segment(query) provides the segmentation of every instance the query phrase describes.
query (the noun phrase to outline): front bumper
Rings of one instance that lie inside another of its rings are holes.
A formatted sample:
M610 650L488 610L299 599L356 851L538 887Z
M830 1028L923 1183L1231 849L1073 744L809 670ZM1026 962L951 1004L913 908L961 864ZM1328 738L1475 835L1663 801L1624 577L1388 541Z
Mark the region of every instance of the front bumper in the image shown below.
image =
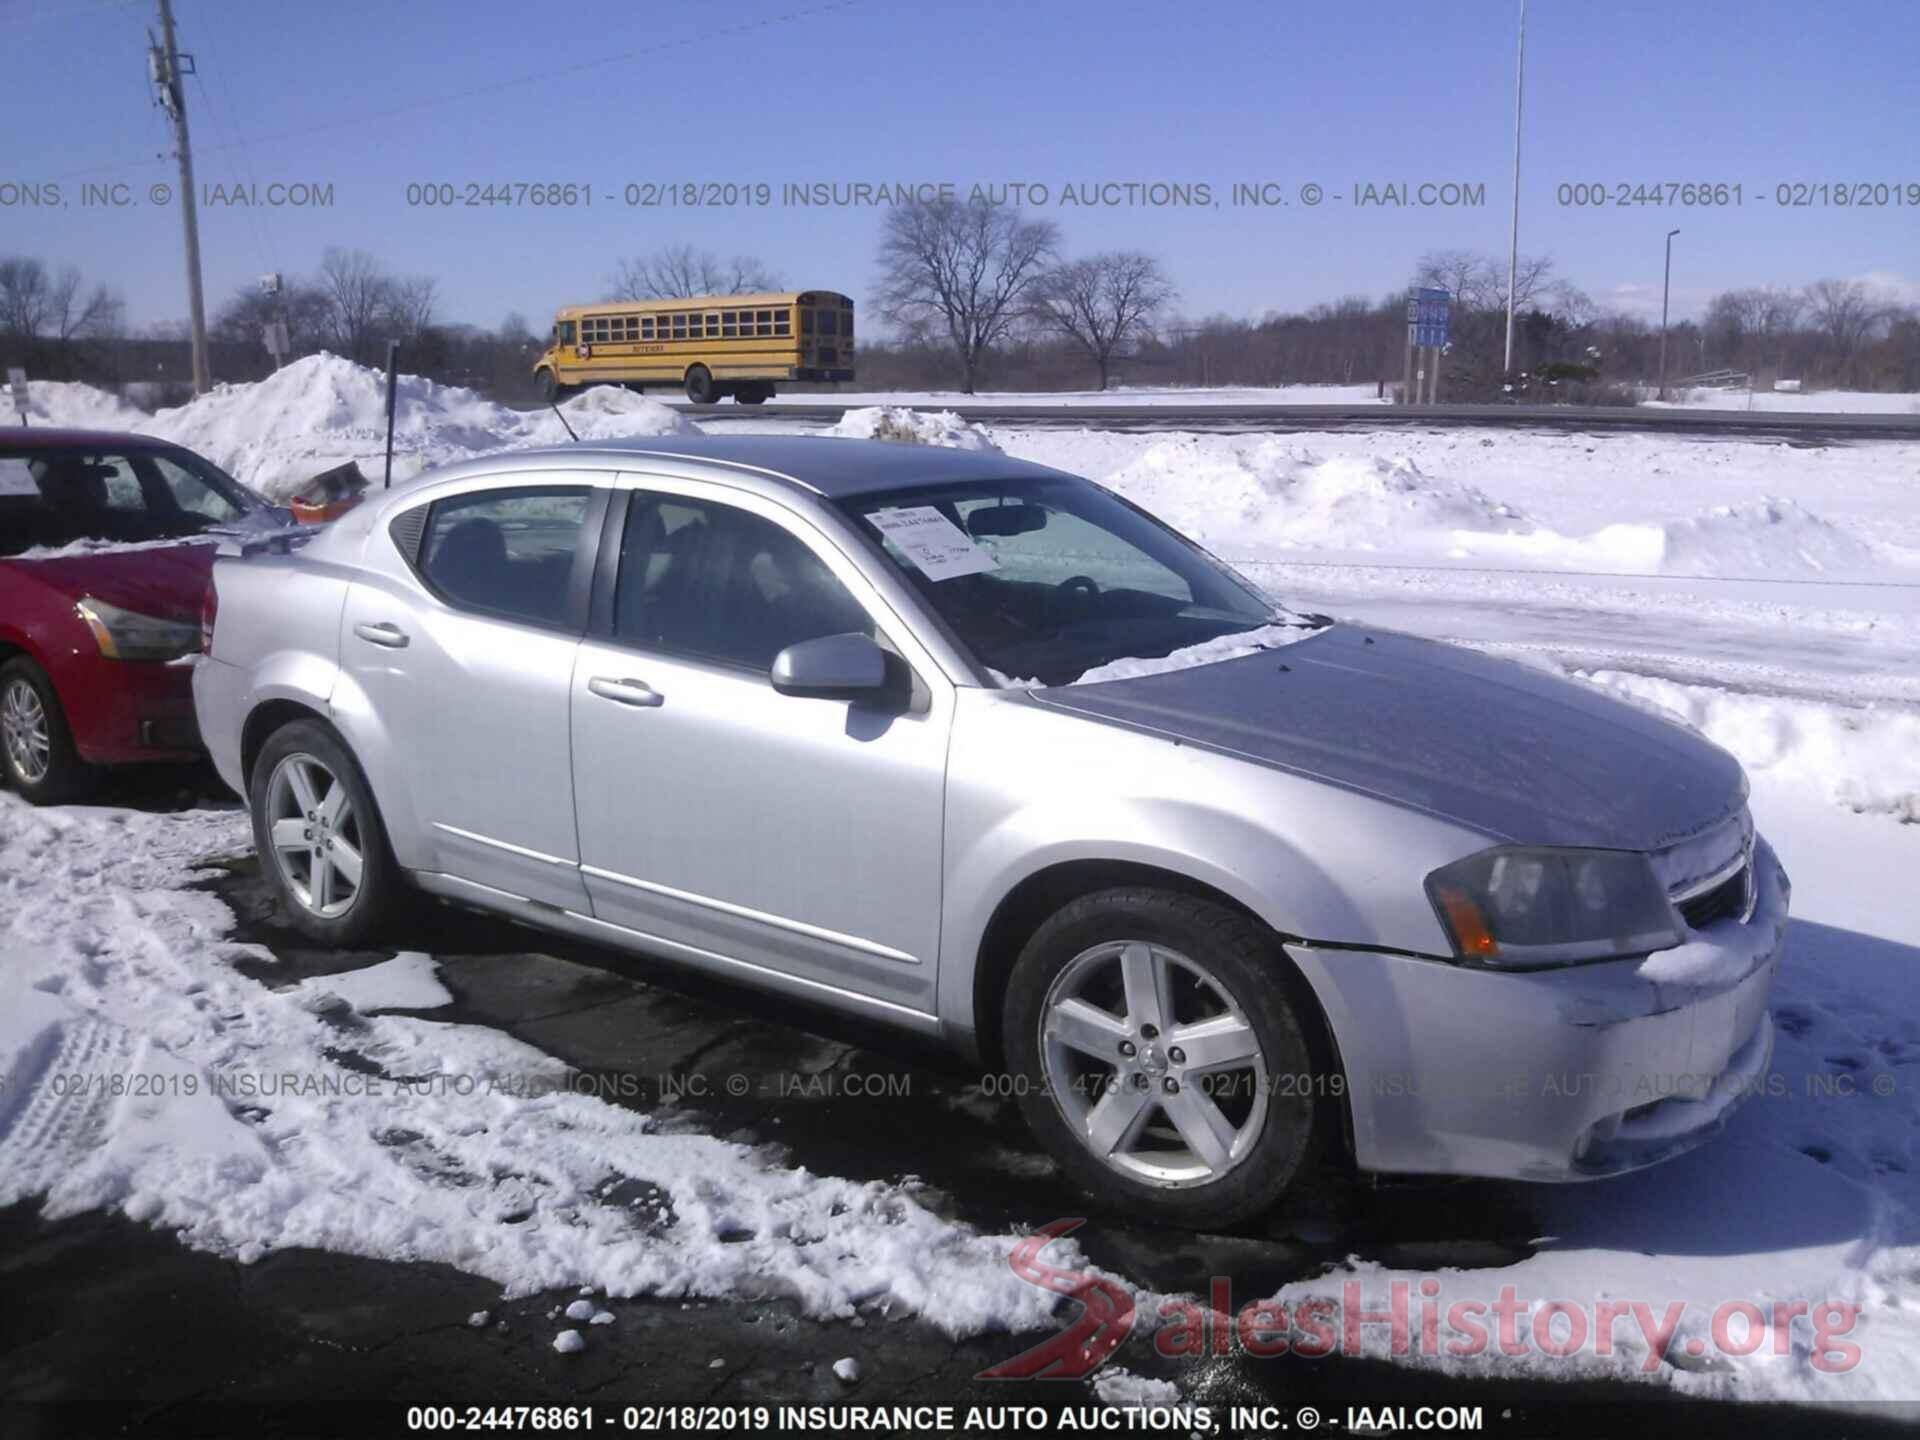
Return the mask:
M55 680L81 758L90 764L109 765L194 759L202 752L191 690L190 664L114 660L99 656L78 656L62 667Z
M1767 1004L1789 911L1790 885L1770 847L1756 839L1752 861L1756 903L1748 919L1723 919L1689 935L1683 946L1643 958L1515 975L1375 952L1288 947L1325 1009L1340 1051L1357 1164L1369 1171L1564 1181L1597 1178L1649 1165L1700 1145L1718 1133L1739 1103L1767 1088L1774 1033Z

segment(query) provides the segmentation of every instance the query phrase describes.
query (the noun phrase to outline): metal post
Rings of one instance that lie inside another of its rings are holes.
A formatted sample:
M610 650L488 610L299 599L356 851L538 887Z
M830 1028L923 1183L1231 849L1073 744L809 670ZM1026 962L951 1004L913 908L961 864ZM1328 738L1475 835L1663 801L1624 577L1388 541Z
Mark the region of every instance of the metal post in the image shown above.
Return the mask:
M1526 0L1520 0L1516 67L1512 211L1505 333L1504 372L1511 375L1513 366L1521 157L1521 129L1523 98Z
M1671 267L1672 239L1681 232L1676 228L1667 232L1666 243L1665 276L1663 283L1663 300L1661 334L1659 358L1659 381L1658 398L1664 401L1667 397L1667 346Z
M397 359L399 348L398 340L389 340L387 350L387 375L386 400L387 430L383 489L391 489L393 442L397 396Z
M1441 347L1433 347L1432 352L1432 362L1433 372L1430 384L1430 403L1437 406L1440 396L1440 370L1443 351Z
M1403 384L1401 389L1400 402L1406 405L1417 403L1413 392L1414 376L1414 327L1410 324L1408 328Z
M186 107L170 0L157 0L163 45L155 79L159 86L161 104L170 116L174 132L179 170L181 208L185 237L194 393L201 394L211 389L196 204Z

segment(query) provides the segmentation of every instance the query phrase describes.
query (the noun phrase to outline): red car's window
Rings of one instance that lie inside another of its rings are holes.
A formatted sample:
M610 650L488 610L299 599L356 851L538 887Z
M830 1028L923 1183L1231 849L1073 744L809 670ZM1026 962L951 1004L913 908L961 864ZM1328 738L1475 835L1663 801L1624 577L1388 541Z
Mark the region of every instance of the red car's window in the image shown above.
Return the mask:
M41 548L58 548L86 542L137 542L185 537L237 520L253 507L246 494L220 474L184 452L34 448L0 452L0 555L15 555Z

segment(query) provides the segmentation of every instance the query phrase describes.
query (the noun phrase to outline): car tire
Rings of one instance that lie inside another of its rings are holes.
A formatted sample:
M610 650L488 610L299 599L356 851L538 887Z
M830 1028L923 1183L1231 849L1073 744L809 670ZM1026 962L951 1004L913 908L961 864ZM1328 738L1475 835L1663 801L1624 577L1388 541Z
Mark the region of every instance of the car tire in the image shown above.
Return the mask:
M769 385L746 385L738 388L735 393L736 402L743 405L761 405L774 394L773 386Z
M710 404L718 402L719 393L710 371L704 366L696 365L689 368L684 377L686 394L690 401L697 404Z
M51 680L36 662L22 655L0 666L0 762L11 785L24 798L35 804L60 804L82 797L97 783L97 771L80 759L67 721Z
M1144 886L1093 893L1070 902L1040 926L1015 961L1002 1006L1009 1081L1028 1124L1072 1179L1091 1195L1158 1222L1190 1229L1236 1225L1271 1208L1305 1168L1316 1138L1315 1085L1299 1083L1316 1068L1271 936L1250 917L1200 897ZM1135 975L1148 976L1157 1009L1130 1002ZM1092 1036L1103 1053L1112 1041L1111 1066L1078 1047ZM1218 1063L1243 1047L1253 1051L1244 1066ZM1105 1016L1087 1029L1075 1004ZM1100 1147L1115 1133L1124 1136L1104 1155ZM1210 1034L1191 1028L1205 1018Z
M355 948L375 936L394 918L402 901L403 885L374 798L361 769L339 735L319 720L298 720L272 732L260 750L249 781L249 806L260 867L294 929L329 948ZM301 828L304 838L285 833L276 844L276 826L288 822ZM357 855L357 874L343 860Z

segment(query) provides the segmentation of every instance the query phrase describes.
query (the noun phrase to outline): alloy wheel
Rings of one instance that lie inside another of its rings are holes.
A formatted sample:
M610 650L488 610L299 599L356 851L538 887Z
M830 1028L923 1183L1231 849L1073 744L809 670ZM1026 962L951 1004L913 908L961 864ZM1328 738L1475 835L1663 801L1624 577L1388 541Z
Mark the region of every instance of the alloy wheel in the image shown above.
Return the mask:
M25 784L36 785L45 779L51 765L51 735L47 713L37 689L24 677L15 677L7 685L0 703L0 734L16 776Z
M1107 1166L1132 1178L1161 1186L1182 1187L1213 1183L1248 1158L1259 1138L1267 1107L1265 1056L1248 1014L1218 977L1190 956L1144 939L1104 942L1077 955L1055 978L1042 1009L1040 1050L1046 1085L1074 1134Z
M308 753L291 753L280 760L270 776L267 791L267 828L274 859L289 892L308 912L325 919L335 919L350 910L359 896L364 867L364 843L356 809L345 784L325 763Z

